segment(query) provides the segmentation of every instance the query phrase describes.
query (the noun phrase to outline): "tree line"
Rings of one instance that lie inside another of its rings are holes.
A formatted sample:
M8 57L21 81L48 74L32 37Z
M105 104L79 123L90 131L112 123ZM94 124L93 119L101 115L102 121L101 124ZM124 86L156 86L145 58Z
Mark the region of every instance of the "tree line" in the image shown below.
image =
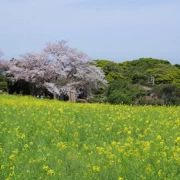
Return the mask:
M142 58L135 60L123 62L119 63L107 60L93 60L86 54L74 48L69 47L65 41L59 41L61 42L47 44L45 48L40 53L27 53L18 59L11 59L11 61L5 61L0 58L0 89L11 94L30 94L35 96L40 95L57 98L63 100L67 100L73 91L75 98L84 99L90 102L107 102L113 104L137 104L141 105L145 104L158 105L180 105L180 64L171 65L170 61L151 58Z
M115 104L123 103L128 104L140 104L163 105L180 105L180 65L176 64L172 66L169 61L165 60L150 58L140 58L140 59L129 61L119 63L106 60L96 60L96 66L101 67L105 74L105 78L108 82L109 86L107 88L106 92L104 92L104 97L106 101ZM103 97L103 96L97 93L96 96L99 97Z

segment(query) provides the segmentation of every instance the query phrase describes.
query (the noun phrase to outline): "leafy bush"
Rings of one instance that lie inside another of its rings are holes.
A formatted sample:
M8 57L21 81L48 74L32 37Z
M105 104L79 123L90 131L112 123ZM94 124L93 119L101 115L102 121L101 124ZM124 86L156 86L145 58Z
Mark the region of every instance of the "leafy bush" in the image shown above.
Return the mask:
M143 90L140 86L131 84L129 81L125 81L125 80L120 79L112 82L109 86L107 90L107 102L111 103L112 104L134 104L137 98L141 97L140 96L145 94L145 90Z
M7 89L8 89L6 76L2 75L0 75L0 90L7 91Z
M172 84L161 84L157 86L156 86L153 91L157 94L158 97L164 100L165 105L180 105L180 87L179 89L176 85Z

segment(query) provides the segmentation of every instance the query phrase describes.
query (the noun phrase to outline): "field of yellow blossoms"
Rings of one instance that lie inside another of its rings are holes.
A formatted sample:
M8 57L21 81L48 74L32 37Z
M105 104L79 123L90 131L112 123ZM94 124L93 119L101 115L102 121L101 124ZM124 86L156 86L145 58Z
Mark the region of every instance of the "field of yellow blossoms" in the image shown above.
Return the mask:
M163 107L141 106L112 105L102 104L80 104L33 98L29 97L4 95L0 95L0 180L33 180L38 179L46 180L50 179L55 180L136 180L146 179L148 180L165 179L180 180L180 107Z

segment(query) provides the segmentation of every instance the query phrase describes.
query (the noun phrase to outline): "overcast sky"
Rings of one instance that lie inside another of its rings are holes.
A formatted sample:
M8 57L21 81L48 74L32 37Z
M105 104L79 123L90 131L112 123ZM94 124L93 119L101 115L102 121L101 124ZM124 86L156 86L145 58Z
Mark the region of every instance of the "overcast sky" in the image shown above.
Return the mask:
M39 51L44 48L47 42L55 42L59 40L68 40L69 45L85 52L93 59L105 59L120 62L137 59L144 57L150 57L168 60L173 64L180 63L180 0L0 0L0 48L4 53L4 58L9 59L13 57L17 58L26 52Z

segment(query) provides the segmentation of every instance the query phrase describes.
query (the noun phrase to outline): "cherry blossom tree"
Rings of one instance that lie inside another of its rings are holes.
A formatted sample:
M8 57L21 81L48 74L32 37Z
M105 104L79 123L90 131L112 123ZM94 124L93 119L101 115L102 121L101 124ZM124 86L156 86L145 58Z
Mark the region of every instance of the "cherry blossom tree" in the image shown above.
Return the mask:
M43 87L56 96L62 93L67 93L67 92L75 89L77 93L80 93L80 89L86 89L88 95L90 94L92 89L96 89L100 86L104 86L108 84L104 79L104 74L102 70L98 67L92 65L92 61L87 54L74 48L69 47L66 41L62 41L55 43L48 43L44 49L39 53L28 53L21 57L20 59L12 61L9 66L8 74L11 80L14 81L20 80L24 80L37 86Z

